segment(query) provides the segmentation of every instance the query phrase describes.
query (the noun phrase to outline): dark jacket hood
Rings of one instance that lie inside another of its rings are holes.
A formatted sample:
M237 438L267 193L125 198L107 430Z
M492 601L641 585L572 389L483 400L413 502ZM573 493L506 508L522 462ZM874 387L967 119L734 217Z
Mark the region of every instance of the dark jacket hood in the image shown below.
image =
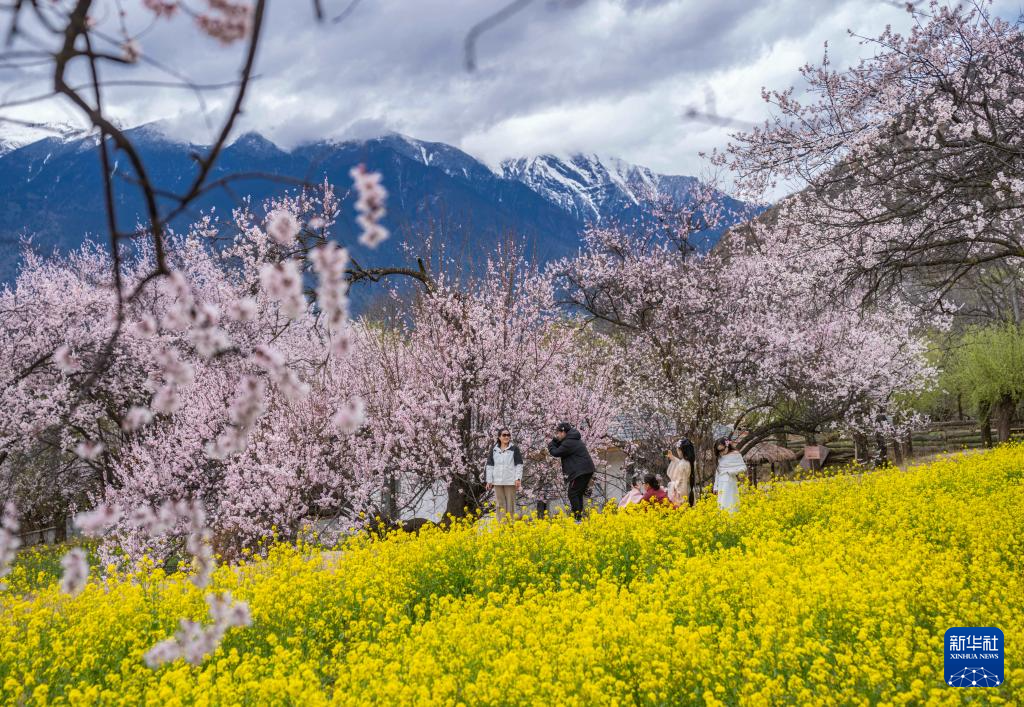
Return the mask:
M569 430L566 434L566 439L581 440L581 433L576 429L574 428Z

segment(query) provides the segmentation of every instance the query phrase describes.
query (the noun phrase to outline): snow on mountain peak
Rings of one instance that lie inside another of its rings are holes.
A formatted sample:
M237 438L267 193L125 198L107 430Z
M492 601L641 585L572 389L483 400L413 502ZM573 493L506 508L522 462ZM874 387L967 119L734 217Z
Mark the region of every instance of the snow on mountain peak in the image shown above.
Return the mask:
M502 161L501 166L503 176L523 183L553 203L588 221L598 222L610 211L639 206L649 193L660 190L664 179L676 179L657 174L645 167L634 165L615 157L576 153L565 157L548 154Z
M68 142L81 138L87 134L88 130L66 123L43 124L39 123L16 123L0 120L0 156L38 141L50 138Z
M391 132L375 139L386 144L399 153L426 166L440 169L450 176L487 180L492 179L496 176L495 172L478 160L457 148L445 143L421 140L396 132Z

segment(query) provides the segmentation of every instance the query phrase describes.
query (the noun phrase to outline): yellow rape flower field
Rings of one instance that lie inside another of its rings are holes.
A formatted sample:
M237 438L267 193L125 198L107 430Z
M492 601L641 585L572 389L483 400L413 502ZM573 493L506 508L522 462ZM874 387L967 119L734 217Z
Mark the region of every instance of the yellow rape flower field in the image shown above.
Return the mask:
M521 522L501 529L473 527L350 541L337 553L279 544L265 560L217 570L212 587L250 602L253 626L229 631L219 650L200 667L178 662L151 671L141 657L151 646L175 633L179 617L205 620L204 594L180 575L166 576L159 570L92 580L83 594L69 599L52 581L41 587L17 568L0 600L0 698L7 704L464 704L903 704L1014 703L1024 686L1024 450L1016 446L917 467L785 484L744 494L741 511L731 518L706 501L695 510L597 513L579 527L564 520ZM954 626L996 626L1005 632L1005 681L999 688L952 688L943 683L943 632Z

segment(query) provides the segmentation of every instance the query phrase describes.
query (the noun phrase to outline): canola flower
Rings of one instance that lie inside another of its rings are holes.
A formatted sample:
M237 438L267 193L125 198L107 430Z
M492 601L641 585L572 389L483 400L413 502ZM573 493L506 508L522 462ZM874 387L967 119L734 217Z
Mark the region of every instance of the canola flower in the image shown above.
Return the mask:
M209 608L190 578L151 567L91 579L76 597L61 594L56 577L45 584L12 570L10 590L0 594L0 704L343 704L598 704L994 704L1018 702L1024 682L1024 447L1013 446L916 467L774 485L743 494L741 511L730 517L706 501L693 510L603 511L578 526L563 519L485 528L466 526L374 540L356 537L334 553L305 544L272 546L266 558L214 570L208 589L247 602L253 625L228 631L214 653L196 666L179 659L154 670L144 664L145 652L174 635L180 620L205 621ZM951 626L997 626L1006 636L1005 680L999 688L951 688L943 680L943 633Z

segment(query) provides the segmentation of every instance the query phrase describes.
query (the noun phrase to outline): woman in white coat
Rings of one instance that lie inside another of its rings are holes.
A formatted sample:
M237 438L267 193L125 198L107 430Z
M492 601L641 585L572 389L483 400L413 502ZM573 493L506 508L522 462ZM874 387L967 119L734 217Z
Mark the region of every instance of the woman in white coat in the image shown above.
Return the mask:
M718 463L713 489L717 493L718 507L731 513L736 511L739 505L738 476L746 471L746 463L741 453L735 449L733 441L723 437L714 444Z
M491 450L487 460L485 471L486 488L495 492L496 515L499 522L507 516L512 520L515 516L515 502L516 492L521 488L523 471L523 458L518 446L512 445L510 430L502 429L499 434L498 441Z

